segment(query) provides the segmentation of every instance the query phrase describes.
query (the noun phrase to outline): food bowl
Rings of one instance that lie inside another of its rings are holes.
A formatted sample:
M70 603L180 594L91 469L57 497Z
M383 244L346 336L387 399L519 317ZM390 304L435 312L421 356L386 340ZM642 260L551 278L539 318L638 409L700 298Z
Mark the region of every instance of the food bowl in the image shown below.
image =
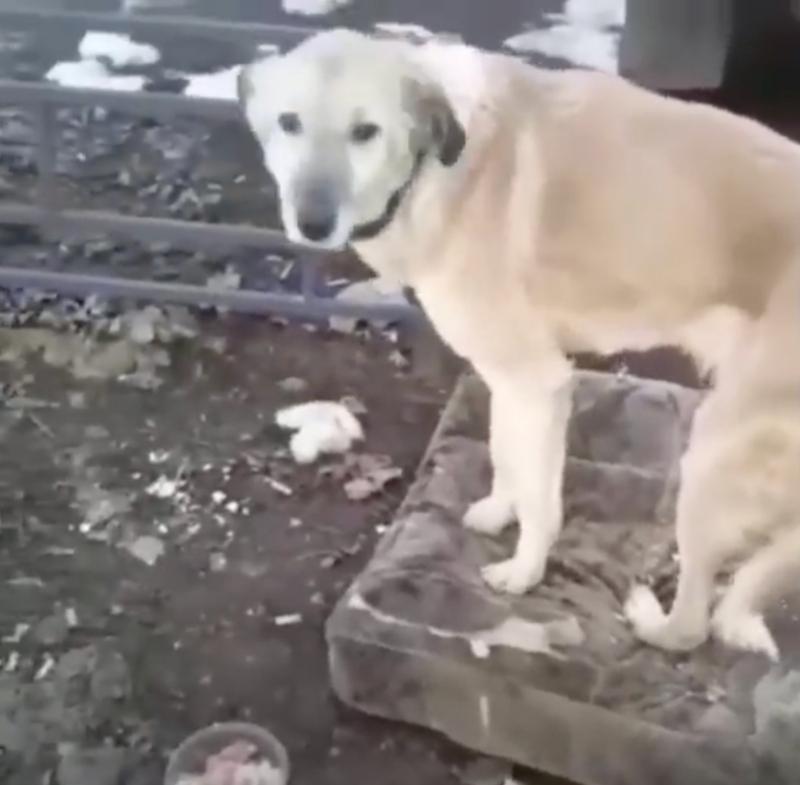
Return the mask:
M164 785L287 785L289 778L289 761L287 751L281 742L267 730L251 723L235 722L214 723L188 737L171 755L164 778Z

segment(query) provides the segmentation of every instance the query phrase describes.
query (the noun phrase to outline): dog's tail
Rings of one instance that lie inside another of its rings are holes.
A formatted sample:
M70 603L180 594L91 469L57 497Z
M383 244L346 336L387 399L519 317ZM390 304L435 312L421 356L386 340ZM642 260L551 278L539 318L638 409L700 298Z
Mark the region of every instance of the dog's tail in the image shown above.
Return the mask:
M790 527L781 529L767 545L760 549L737 569L730 585L714 614L713 626L716 637L736 648L762 652L774 660L778 660L778 648L764 620L763 610L784 593L795 587L800 576L800 515Z

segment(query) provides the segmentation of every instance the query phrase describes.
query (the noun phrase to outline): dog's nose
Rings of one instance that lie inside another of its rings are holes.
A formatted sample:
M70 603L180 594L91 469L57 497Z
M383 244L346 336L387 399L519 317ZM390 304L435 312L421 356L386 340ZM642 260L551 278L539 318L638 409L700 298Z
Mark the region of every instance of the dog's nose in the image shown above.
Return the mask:
M318 242L327 239L333 232L335 224L335 215L311 214L298 216L298 227L300 231L307 240Z

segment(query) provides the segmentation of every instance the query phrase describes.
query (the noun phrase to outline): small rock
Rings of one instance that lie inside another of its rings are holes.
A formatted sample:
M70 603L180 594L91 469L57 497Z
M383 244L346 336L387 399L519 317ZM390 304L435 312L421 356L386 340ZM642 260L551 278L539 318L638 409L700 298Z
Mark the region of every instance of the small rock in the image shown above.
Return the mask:
M212 572L222 572L227 566L227 558L224 553L212 553L209 557L209 570Z
M31 632L31 636L39 645L50 647L59 645L65 641L69 632L69 626L66 618L63 613L57 613L45 618L35 625Z
M125 751L120 748L110 748L80 749L74 749L67 752L63 755L58 765L57 778L59 785L118 785L125 763Z
M161 475L146 488L146 493L157 498L166 499L174 497L179 489L179 481L165 476Z
M278 387L284 392L292 394L297 394L305 392L309 387L308 382L298 377L288 377L278 382Z
M353 458L351 464L352 478L344 484L344 492L351 501L362 501L383 490L385 486L401 477L403 473L401 468L392 465L391 460L388 456L364 454Z
M153 536L146 535L138 538L132 542L123 546L133 557L143 562L149 566L153 566L165 552L165 545L161 539Z
M223 504L227 498L227 496L224 492L220 490L215 490L217 491L212 492L211 497L213 502L218 505Z

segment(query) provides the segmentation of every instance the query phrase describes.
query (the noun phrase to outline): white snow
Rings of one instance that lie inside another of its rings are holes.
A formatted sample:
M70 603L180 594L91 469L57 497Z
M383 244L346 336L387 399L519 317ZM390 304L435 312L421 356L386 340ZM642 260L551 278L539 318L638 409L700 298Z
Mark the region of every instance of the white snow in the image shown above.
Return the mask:
M434 33L428 29L422 26L417 24L394 22L377 22L374 26L378 31L398 36L422 40L429 40L435 37Z
M105 59L115 68L152 65L160 61L160 51L152 45L133 41L131 37L123 34L97 31L88 31L78 45L78 52L82 59L89 60Z
M565 60L575 65L615 73L618 67L619 28L625 24L626 0L567 0L563 12L548 15L548 20L553 23L548 27L529 30L506 39L503 46L520 53L539 53L551 57Z
M206 74L185 74L189 82L184 90L184 95L188 96L230 101L236 101L238 96L237 87L237 79L242 66L238 65L226 69Z
M145 77L137 75L115 75L101 62L96 60L61 61L52 66L45 76L47 80L68 87L84 89L91 89L114 90L124 92L134 92L142 90L145 84Z
M290 14L309 16L320 16L329 14L349 4L352 0L283 0L282 5L285 13Z
M290 441L290 449L296 462L302 464L311 463L324 453L343 453L350 449L353 443L362 439L364 435L361 424L352 412L341 403L330 401L313 401L280 409L275 416L275 422L280 427L295 432Z

